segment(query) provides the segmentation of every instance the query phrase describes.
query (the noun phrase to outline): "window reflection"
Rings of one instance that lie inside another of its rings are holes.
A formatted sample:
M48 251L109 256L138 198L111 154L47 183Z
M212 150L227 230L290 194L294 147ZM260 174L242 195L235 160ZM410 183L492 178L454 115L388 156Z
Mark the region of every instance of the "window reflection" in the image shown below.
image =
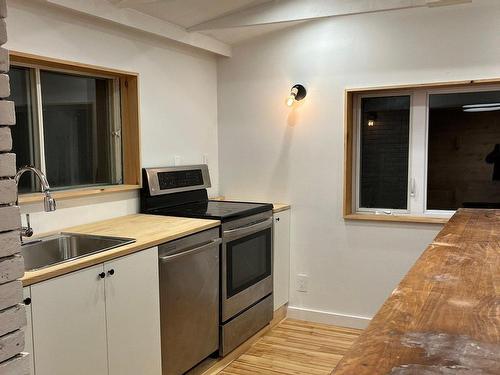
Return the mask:
M427 209L448 210L454 210L461 207L500 207L500 105L500 91L485 91L430 95L429 105L428 163L427 192Z

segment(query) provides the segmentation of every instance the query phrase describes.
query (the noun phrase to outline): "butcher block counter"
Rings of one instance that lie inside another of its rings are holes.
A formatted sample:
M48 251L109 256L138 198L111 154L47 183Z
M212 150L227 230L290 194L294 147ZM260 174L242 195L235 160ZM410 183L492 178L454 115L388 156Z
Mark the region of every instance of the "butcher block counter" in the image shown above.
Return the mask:
M451 374L484 375L500 374L500 210L460 209L428 247L375 316L369 325L331 374L338 375L374 375L378 374L411 375Z
M216 220L197 219L141 214L135 214L64 229L59 232L75 233L133 238L135 242L112 249L92 254L76 259L37 270L25 272L23 279L22 277L23 286L29 285L100 263L123 256L208 229L220 226L220 221Z

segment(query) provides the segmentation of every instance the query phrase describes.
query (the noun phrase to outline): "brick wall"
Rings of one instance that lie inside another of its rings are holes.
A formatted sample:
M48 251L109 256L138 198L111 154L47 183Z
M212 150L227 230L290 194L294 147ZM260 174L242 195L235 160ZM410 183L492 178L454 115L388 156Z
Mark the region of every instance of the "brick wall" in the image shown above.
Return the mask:
M22 284L18 280L24 273L23 260L20 251L19 229L21 224L19 209L15 204L17 192L16 184L13 179L16 172L15 154L11 153L12 147L11 127L15 124L14 102L3 99L8 97L10 92L9 80L6 74L9 68L8 50L0 47L0 375L29 375L29 368L26 353L21 353L24 348L24 333L23 328L26 324L26 314L22 299ZM6 0L0 0L0 45L6 44L7 39L5 19L7 13Z

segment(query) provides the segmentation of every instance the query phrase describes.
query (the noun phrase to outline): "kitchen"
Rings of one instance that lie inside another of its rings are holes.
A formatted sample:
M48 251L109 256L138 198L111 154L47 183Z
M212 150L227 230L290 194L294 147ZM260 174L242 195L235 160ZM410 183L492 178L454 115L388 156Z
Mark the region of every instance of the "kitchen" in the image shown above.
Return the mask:
M170 209L190 202L245 201L252 206L258 201L268 215L248 225L272 219L272 235L262 236L262 253L267 281L272 273L272 311L258 314L262 321L238 336L243 347L216 355L222 346L220 329L232 318L244 316L241 309L227 318L217 317L217 348L211 347L200 372L247 365L254 369L277 362L289 371L302 364L297 371L307 374L313 367L306 367L306 358L316 351L262 359L254 352L278 340L274 335L330 335L329 327L345 327L340 336L350 340L330 344L346 348L316 370L328 374L454 213L453 202L491 203L499 187L493 177L495 165L483 162L498 142L498 123L485 118L482 134L488 134L469 196L462 197L463 189L449 193L442 178L429 167L430 176L438 176L426 197L426 97L431 96L429 114L475 103L460 94L466 91L496 92L499 56L497 19L500 11L496 1L454 2L440 7L437 1L377 5L362 1L318 1L303 8L296 2L7 0L5 48L10 51L10 99L15 102L17 124L12 127L13 149L2 148L3 153L16 153L17 163L1 176L11 184L18 168L30 163L45 172L57 210L45 213L41 186L29 171L19 180L22 227L29 226L35 234L22 241L64 232L124 238L135 242L47 267L34 266L23 278L25 298L30 298L34 350L23 349L35 373L160 373L163 340L160 287L162 246L216 228L217 235L201 241L224 240L224 215L200 217ZM373 137L362 138L383 123L388 111L392 120L412 125L395 134L406 158L401 156L385 178L394 190L383 187L379 196L371 181L385 172L372 167L372 174L361 173L390 144L367 143L359 158L358 150ZM92 133L77 133L58 124L106 123L109 131L79 156L73 151L92 141ZM155 181L176 185L184 190L155 195L146 172L156 168L175 168ZM69 278L85 270L102 295L92 316L83 296L97 291ZM11 260L21 251L12 233L1 242L13 244L3 253ZM269 288L242 309L248 312L270 297ZM207 278L220 298L224 279ZM143 221L144 213L157 209L177 211L174 215L149 215ZM65 308L95 320L64 317ZM3 201L2 213L11 213L16 199ZM174 172L194 171L196 184ZM119 260L134 278L120 278ZM476 195L477 186L488 186L488 196ZM430 154L439 166L446 161L440 153ZM449 128L444 124L435 139L443 139ZM454 144L460 146L475 138L462 136ZM397 196L397 205L375 203ZM437 202L443 205L429 211L425 202ZM370 99L399 96L400 102ZM223 272L223 251L219 253L219 272ZM118 282L131 294L119 295ZM479 103L499 101L481 95ZM88 333L75 345L74 334ZM499 111L483 112L479 116L495 116ZM467 82L477 81L476 89L465 87ZM18 222L5 222L2 232ZM24 325L21 312L16 315L20 327ZM107 301L114 287L116 301ZM498 337L490 336L488 343L498 343ZM489 318L498 327L498 314ZM223 303L211 304L222 312ZM159 203L153 209L145 201Z

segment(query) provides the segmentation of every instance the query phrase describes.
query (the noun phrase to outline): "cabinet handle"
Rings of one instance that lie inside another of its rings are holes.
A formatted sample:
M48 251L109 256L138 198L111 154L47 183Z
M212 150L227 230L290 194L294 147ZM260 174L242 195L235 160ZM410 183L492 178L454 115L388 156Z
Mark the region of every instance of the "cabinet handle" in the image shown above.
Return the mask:
M27 298L23 300L24 304L26 305L30 305L31 303L31 298L27 297Z
M114 269L110 269L107 273L108 273L108 276L110 276L114 275L115 272Z
M280 218L278 217L277 216L276 221L280 221Z
M102 279L105 277L105 273L103 272L102 272L98 274L98 277Z

